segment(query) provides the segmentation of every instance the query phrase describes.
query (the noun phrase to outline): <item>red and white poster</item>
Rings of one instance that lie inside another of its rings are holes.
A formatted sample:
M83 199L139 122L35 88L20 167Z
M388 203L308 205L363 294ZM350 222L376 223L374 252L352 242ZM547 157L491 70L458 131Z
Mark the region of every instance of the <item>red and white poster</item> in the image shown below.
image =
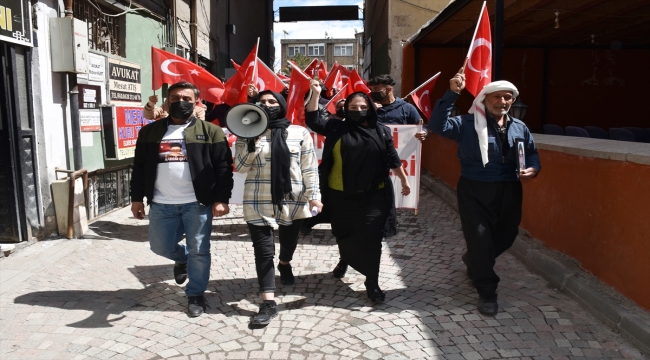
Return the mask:
M414 209L418 209L420 180L421 144L414 136L419 130L419 125L390 125L389 127L392 131L394 143L401 160L408 179L411 191L407 197L400 194L402 189L400 180L395 175L391 174L391 179L394 186L395 199L397 208ZM232 204L242 204L243 200L244 184L247 174L234 172L233 176L234 180L234 185L230 202ZM314 145L319 163L322 158L325 137L313 132L311 132ZM234 157L235 150L236 137L229 132L227 128L222 128L228 137L229 144Z
M122 159L134 157L137 139L140 129L153 121L144 118L143 110L142 106L116 106L115 109L114 125L117 147L116 155L118 159Z

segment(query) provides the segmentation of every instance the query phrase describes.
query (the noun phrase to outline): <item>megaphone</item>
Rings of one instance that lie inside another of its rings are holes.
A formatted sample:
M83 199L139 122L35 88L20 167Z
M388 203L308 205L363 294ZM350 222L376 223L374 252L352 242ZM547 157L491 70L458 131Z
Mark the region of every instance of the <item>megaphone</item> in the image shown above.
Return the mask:
M241 138L256 138L266 131L268 124L268 115L264 109L254 104L244 103L233 106L228 112L226 116L226 126L231 133Z

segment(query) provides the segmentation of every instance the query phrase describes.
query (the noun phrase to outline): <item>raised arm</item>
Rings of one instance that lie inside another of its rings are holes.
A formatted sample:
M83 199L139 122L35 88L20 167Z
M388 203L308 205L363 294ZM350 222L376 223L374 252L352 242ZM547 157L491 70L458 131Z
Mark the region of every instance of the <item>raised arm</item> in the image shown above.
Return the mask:
M313 131L321 135L327 136L326 124L329 122L329 119L322 117L319 110L319 100L321 88L320 83L316 80L312 79L310 85L310 91L312 91L312 96L305 108L305 122L308 127Z
M450 80L450 88L441 99L438 99L433 107L433 111L428 125L428 129L437 134L451 139L455 141L462 141L462 130L463 122L460 116L454 117L450 116L456 100L465 86L465 79L464 70L461 68L457 74Z

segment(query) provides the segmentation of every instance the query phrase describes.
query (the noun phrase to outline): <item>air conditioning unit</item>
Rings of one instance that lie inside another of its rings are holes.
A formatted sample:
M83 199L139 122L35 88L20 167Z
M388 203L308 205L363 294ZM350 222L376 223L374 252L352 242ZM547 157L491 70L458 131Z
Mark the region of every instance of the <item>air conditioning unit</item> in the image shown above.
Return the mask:
M49 18L52 71L57 72L88 73L88 48L89 44L88 35L88 26L86 22L73 18L59 18Z
M170 46L162 48L164 49L164 50L180 57L186 58L185 57L185 51L183 48L177 47Z

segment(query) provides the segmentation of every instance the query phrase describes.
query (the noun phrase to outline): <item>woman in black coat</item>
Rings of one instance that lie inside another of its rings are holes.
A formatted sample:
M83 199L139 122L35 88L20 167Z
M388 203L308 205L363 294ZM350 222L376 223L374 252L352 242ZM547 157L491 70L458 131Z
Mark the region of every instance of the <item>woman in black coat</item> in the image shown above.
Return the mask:
M319 171L321 191L325 211L329 217L333 233L338 244L343 266L349 265L367 277L365 283L368 296L374 302L383 301L385 297L378 284L382 239L396 234L396 217L393 186L389 174L390 169L402 181L402 195L410 194L410 187L398 155L395 149L390 129L383 125L377 123L377 115L371 99L365 93L355 92L346 99L344 107L346 116L344 120L328 119L319 116L318 107L318 96L313 96L306 108L306 124L314 131L326 137ZM320 84L312 79L311 88L312 94L320 94Z

